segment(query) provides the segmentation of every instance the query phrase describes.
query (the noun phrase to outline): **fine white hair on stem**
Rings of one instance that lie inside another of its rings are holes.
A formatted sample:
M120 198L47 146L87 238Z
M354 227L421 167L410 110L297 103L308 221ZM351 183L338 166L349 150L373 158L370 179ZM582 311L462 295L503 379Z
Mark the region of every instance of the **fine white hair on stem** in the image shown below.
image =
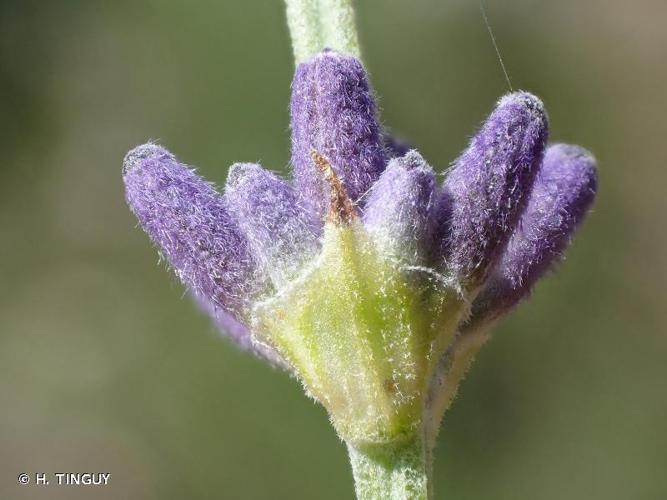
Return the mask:
M351 0L285 0L287 20L291 36L296 64L304 61L326 48L333 49L354 56L358 58L360 53L354 18L354 12Z

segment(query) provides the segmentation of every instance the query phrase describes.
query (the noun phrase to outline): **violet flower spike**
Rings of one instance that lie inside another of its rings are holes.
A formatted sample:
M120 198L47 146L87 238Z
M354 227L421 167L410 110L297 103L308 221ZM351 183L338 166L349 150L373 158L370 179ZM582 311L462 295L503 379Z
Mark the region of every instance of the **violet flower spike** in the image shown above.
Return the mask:
M380 127L374 96L349 25L341 36L325 35L343 46L309 53L321 34L305 24L292 34L307 33L309 39L295 47L299 62L292 85L291 112L293 180L284 179L256 164L237 164L231 167L223 195L158 144L139 146L126 155L123 170L128 205L182 283L230 340L299 378L307 393L326 408L335 429L348 448L359 499L431 499L432 450L443 416L475 354L489 336L493 321L513 308L560 257L591 206L597 186L593 156L575 146L556 145L546 149L548 122L542 101L525 91L504 96L439 187L434 171L416 150L406 150ZM300 2L310 5L309 15L351 11L347 0L290 0L290 15L298 15ZM346 51L344 40L352 40L355 45Z

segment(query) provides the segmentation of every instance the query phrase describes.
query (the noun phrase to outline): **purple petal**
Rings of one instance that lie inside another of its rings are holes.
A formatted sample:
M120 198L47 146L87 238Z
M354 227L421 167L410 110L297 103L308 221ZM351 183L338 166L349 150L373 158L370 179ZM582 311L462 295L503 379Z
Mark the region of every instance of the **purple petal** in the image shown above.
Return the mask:
M434 225L434 207L436 182L434 172L417 151L410 151L406 156L390 161L388 167L373 187L369 194L364 215L364 223L379 247L394 257L400 258L410 265L424 265L431 247Z
M128 153L124 161L123 171L128 205L138 218L141 225L158 247L180 279L194 294L204 297L212 303L241 320L245 317L251 302L265 287L265 282L245 240L232 220L222 198L212 185L201 178L191 169L181 164L168 151L154 144L147 144L136 148Z
M297 189L310 204L317 215L323 220L329 204L329 190L313 163L311 153L314 149L328 160L354 203L373 185L385 167L386 157L381 131L376 118L376 107L364 68L358 60L332 51L325 51L298 66L292 86L291 111L292 146L292 162Z
M474 285L484 279L487 269L496 259L505 244L523 206L542 158L548 134L547 116L540 100L531 94L520 92L502 97L495 109L449 173L444 184L440 210L448 219L449 230L443 241L442 250L448 270L466 286Z
M318 249L318 236L322 225L302 205L293 187L284 180L254 164L235 164L230 170L225 191L228 210L240 227L260 265L278 288L297 274L304 264L314 256Z
M507 311L527 295L532 287L545 272L558 261L569 244L573 234L593 203L597 187L596 162L592 155L581 147L560 144L552 146L548 149L542 166L535 180L528 204L515 230L499 263L490 276L488 283L474 302L471 323L492 319Z

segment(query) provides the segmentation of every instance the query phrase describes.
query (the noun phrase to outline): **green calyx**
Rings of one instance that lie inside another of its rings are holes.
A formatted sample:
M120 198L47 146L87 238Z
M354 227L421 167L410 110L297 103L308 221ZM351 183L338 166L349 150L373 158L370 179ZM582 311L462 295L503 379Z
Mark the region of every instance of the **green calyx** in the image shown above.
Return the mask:
M422 433L430 401L429 388L444 350L453 337L465 308L462 299L436 275L424 269L407 268L387 256L371 239L361 223L355 220L348 224L326 223L321 253L312 266L275 296L257 305L254 314L254 331L259 338L273 346L293 368L308 392L327 409L340 436L350 445L363 446L399 442Z

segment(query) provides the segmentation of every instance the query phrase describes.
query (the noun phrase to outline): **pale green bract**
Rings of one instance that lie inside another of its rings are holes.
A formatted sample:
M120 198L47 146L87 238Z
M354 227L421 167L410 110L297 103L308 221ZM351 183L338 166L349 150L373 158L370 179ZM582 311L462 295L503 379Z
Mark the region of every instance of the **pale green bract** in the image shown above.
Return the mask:
M258 304L255 309L255 333L278 351L297 372L308 392L327 409L340 436L350 443L364 444L392 442L409 437L420 430L428 383L437 362L454 334L464 309L464 304L457 291L446 286L436 274L420 269L402 267L399 261L389 259L374 243L361 223L355 222L349 225L326 224L321 253L312 266L272 298Z
M309 394L326 408L339 435L350 447L352 464L359 483L367 469L356 474L358 468L368 468L374 455L382 465L375 472L392 475L390 469L412 474L414 480L426 487L426 470L445 403L435 404L429 390L437 376L438 363L454 336L467 307L458 290L448 284L445 278L428 269L405 266L374 240L357 219L348 224L326 223L320 255L308 269L273 297L258 304L254 310L254 331L258 338L274 347L295 371ZM400 484L413 486L394 478L384 486L395 488ZM367 486L377 489L378 477ZM410 494L399 498L421 498Z

